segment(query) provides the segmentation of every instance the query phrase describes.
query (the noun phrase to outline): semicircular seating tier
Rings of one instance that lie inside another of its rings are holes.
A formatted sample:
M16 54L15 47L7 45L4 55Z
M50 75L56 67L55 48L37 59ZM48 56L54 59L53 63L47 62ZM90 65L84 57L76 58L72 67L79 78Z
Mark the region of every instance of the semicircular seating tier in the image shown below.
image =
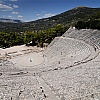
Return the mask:
M76 39L81 40L92 46L96 49L100 48L100 30L84 29L79 30L75 29L71 29L71 28L62 35L65 37L67 37Z
M65 65L65 64L69 65L67 66L72 65L77 62L80 62L88 58L92 53L94 49L89 45L85 43L85 42L70 38L62 37L56 37L51 43L48 47L44 52L44 53L48 60L47 63L47 65L51 64L49 65L56 65L56 63L59 63Z

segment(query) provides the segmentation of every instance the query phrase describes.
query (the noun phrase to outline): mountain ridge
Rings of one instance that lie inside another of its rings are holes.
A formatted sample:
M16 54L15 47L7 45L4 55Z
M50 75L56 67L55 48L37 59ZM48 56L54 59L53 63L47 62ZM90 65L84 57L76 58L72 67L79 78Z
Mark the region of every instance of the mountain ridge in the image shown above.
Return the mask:
M93 8L82 6L78 6L80 7L76 7L66 11L62 13L51 17L40 19L33 21L21 23L20 24L18 23L9 23L7 26L7 22L5 25L5 23L1 24L3 23L0 23L1 29L0 27L0 32L2 29L3 31L6 26L6 30L21 31L31 31L40 30L44 30L50 28L52 28L59 24L66 26L66 25L69 26L73 25L74 24L78 21L82 20L86 20L90 18L90 16L94 14L99 11L100 11L100 8Z
M13 19L1 18L0 17L0 22L4 22L8 23L6 22L11 23L22 23L22 21L21 20Z
M83 6L85 7L81 6L82 7L78 6L80 7L76 7L62 13L48 18L45 18L29 22L27 22L31 25L29 26L37 27L37 30L39 26L39 29L43 29L47 28L51 27L49 28L56 26L58 24L66 25L70 25L80 20L85 20L90 16L94 14L96 12L100 11L100 8L93 8L87 7Z

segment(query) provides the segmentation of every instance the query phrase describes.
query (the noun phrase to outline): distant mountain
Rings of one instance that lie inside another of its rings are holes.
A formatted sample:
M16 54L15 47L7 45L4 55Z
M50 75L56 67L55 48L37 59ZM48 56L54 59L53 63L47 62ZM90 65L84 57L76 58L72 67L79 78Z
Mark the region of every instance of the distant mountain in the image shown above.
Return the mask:
M22 23L22 21L20 20L8 19L4 18L0 18L0 22L13 23Z
M45 28L53 27L58 24L67 25L73 24L74 23L80 20L86 20L87 19L92 15L99 11L100 11L100 8L92 8L80 6L81 7L77 7L62 13L52 17L42 19L30 22L29 22L31 27L32 26L33 26L39 29L44 29L42 28L46 29Z
M22 31L31 31L38 30L42 30L46 29L51 28L59 24L65 25L69 26L74 24L78 21L84 20L82 21L90 19L92 15L93 15L97 12L100 12L100 8L92 8L80 6L81 7L77 7L62 13L55 16L49 17L50 18L45 18L29 22L19 23L21 24L17 23L10 23L6 24L8 23L5 24L5 22L0 22L0 31L19 31L17 32Z

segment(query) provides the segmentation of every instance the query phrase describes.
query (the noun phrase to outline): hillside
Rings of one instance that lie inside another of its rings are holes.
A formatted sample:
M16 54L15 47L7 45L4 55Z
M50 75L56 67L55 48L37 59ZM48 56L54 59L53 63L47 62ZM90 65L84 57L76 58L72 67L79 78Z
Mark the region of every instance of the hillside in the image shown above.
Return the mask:
M85 20L91 16L92 15L99 11L100 11L100 8L95 8L81 7L77 7L72 9L57 15L52 17L38 20L37 21L29 22L31 26L32 26L43 29L44 28L45 29L46 28L53 27L58 24L69 25L70 25L80 20Z
M78 21L82 20L86 20L90 18L92 14L93 16L95 13L100 11L100 8L96 8L82 7L77 7L72 9L57 15L52 17L40 19L35 21L28 22L22 23L8 23L0 22L0 31L17 31L15 32L19 31L17 32L22 31L29 31L42 30L46 29L51 28L59 24L65 25L65 26L67 25L68 26L73 24Z

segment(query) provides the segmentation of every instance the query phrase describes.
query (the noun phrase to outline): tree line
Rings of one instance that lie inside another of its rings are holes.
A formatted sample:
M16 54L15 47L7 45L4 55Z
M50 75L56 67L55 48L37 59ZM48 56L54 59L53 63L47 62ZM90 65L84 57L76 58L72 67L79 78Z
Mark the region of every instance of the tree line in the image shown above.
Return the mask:
M37 32L33 31L32 33L32 31L20 32L0 32L0 48L5 48L13 46L25 44L27 45L38 46L43 47L43 43L49 43L57 36L61 36L68 28L69 27L65 26L58 24L58 25L53 28L52 28L45 30L41 30Z

